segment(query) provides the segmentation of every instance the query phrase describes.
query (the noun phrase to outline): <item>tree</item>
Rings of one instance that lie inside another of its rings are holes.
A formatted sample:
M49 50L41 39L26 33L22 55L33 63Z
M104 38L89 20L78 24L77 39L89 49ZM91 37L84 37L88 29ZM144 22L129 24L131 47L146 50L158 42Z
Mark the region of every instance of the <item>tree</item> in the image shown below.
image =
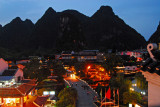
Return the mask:
M61 100L57 101L56 106L59 107L75 107L76 105L76 101L78 96L77 92L75 88L70 88L72 87L68 88L63 88L65 89L61 91L58 95L58 96L60 99Z
M106 60L103 64L102 62L102 66L106 69L109 74L109 71L111 75L116 74L116 72L114 68L115 67L123 65L123 63L122 59L118 56L114 54L108 54L104 57L106 57Z
M65 74L66 72L66 71L63 66L62 64L58 63L57 63L53 65L53 70L55 71L53 71L55 75L61 76Z
M123 94L124 92L128 92L131 86L131 81L129 79L125 79L123 75L121 74L116 75L118 76L113 76L110 80L109 86L110 84L112 90L113 89L119 89L119 95L120 101L122 104L123 100Z
M133 55L131 58L130 56L130 61L135 62L137 61L137 57L136 59Z
M46 78L50 75L50 73L49 69L45 68L41 68L41 64L39 63L39 59L37 58L32 58L29 63L27 63L25 68L24 71L24 78L34 79L38 79L36 80L41 81Z
M57 62L57 61L50 60L48 63L48 67L49 69L53 69L53 74L59 76L61 76L65 74L66 72L66 71L63 66L61 62Z
M74 65L76 72L80 74L83 73L85 73L82 71L84 71L86 64L85 62L77 62L75 63L74 64ZM79 72L80 70L80 73Z
M144 77L141 73L137 73L135 77L136 79L137 87L143 90L147 90L148 88L148 83Z
M37 93L40 97L41 96L43 95L43 91L47 90L44 88L40 88L42 89L38 89Z
M38 58L32 58L29 63L27 63L25 68L24 71L24 77L27 78L33 79L34 77L36 79L40 73L39 74L39 69L40 65L39 60Z
M123 95L123 103L125 104L130 103L134 104L139 103L142 101L142 95L141 97L140 93L133 91L127 91L129 92L124 92Z

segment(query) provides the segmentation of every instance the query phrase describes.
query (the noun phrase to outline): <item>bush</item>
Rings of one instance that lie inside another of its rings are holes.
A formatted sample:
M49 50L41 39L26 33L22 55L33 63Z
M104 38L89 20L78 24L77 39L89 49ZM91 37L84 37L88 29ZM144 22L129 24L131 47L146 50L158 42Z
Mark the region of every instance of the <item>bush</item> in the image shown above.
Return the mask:
M139 103L141 103L142 99L142 95L141 97L140 93L133 91L131 92L124 92L123 95L123 100L124 104L130 103L134 104Z

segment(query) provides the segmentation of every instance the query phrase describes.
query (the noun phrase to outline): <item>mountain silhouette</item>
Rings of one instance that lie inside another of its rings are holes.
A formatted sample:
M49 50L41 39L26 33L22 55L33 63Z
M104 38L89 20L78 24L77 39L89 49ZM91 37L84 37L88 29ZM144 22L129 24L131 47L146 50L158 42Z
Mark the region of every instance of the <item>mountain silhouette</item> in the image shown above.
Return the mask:
M16 18L11 21L11 22L7 24L1 29L0 36L1 40L0 38L0 43L1 47L3 47L13 49L18 49L18 48L20 49L21 47L25 47L26 44L29 44L25 42L28 38L32 32L32 31L34 27L34 25L31 20L27 19L24 21L22 21L20 17L16 17Z
M104 50L108 49L119 50L129 50L138 49L142 47L146 44L144 37L140 35L137 31L132 28L116 15L114 13L111 7L107 6L101 6L99 10L89 17L75 10L67 10L60 12L56 12L52 7L48 8L42 17L34 24L29 20L22 21L19 17L16 18L6 25L4 27L0 26L0 47L4 47L10 49L15 49L19 50L26 49L30 49L43 51L50 50L58 50L59 52L63 50L75 50L77 51L85 49L97 49Z
M55 48L55 45L56 39L58 35L58 25L59 19L57 13L50 7L45 13L37 22L35 25L35 26L30 38L31 44L33 47L38 48Z
M156 43L160 43L160 21L156 31L153 33L149 40L149 42Z
M120 50L126 50L126 49L130 50L139 48L145 44L146 42L144 38L137 32L132 28L125 23L124 21L114 14L114 13L111 7L107 6L102 6L91 18L88 28L87 32L88 38L87 40L91 40L92 37L95 40L90 41L90 47L94 46L95 47L99 48L100 47L105 49L106 48Z

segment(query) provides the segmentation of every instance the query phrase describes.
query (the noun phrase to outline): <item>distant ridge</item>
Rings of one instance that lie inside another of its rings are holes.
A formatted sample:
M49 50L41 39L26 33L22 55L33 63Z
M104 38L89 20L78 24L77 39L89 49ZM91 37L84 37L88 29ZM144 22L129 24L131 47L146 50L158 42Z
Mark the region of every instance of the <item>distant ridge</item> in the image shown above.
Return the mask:
M30 49L43 51L50 50L55 50L59 51L66 50L73 50L92 49L96 49L105 50L109 49L118 50L129 50L138 49L142 47L146 44L144 37L139 34L136 30L132 28L116 15L114 13L110 6L101 6L99 10L89 17L75 10L65 10L61 12L56 12L53 8L49 7L41 18L34 24L33 24L31 20L27 19L23 22L20 17L17 17L10 22L6 25L4 27L0 26L0 47L11 49L18 51L30 50Z
M160 21L156 31L153 33L149 40L149 42L156 43L160 43Z

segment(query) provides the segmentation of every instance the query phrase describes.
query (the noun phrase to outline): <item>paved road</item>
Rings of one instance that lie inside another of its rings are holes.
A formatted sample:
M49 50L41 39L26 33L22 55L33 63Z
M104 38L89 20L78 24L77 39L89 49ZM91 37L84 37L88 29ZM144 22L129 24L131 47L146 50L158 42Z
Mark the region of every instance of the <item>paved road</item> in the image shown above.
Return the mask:
M72 87L76 88L76 89L78 93L78 98L77 107L96 107L96 106L93 102L93 97L96 95L98 95L89 87L88 91L85 87L85 89L81 86L84 85L88 85L86 83L82 81L77 79L65 78L71 85ZM89 94L86 93L90 92L89 93ZM72 84L73 82L73 86Z

